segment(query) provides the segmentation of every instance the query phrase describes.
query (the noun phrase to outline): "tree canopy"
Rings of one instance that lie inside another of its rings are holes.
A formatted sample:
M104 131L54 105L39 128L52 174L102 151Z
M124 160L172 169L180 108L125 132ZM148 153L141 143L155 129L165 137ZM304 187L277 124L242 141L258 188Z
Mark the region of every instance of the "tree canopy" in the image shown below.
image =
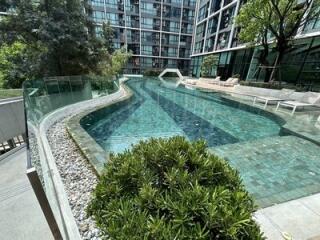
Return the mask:
M262 65L269 65L267 58L269 50L270 42L273 42L274 49L279 53L274 64L276 67L281 61L285 52L290 48L290 42L298 32L302 30L306 23L319 16L320 6L320 0L307 0L303 1L291 0L248 0L244 6L241 9L236 21L241 30L239 36L241 41L254 45L257 44L261 44L264 48L259 60Z
M219 61L218 55L207 55L203 60L201 67L201 76L204 77L209 77L211 74L212 68L216 65L218 64L218 59Z
M111 54L114 50L112 41L114 36L112 28L109 23L103 24L101 34L96 34L93 23L85 13L85 1L75 0L46 0L42 1L18 0L13 0L12 2L15 6L15 14L11 14L3 18L0 22L0 34L1 32L0 46L6 43L6 46L19 42L32 52L36 53L38 57L38 64L31 63L33 67L37 66L36 76L60 76L73 75L94 74L103 75L102 64L112 60ZM0 0L0 7L7 7L8 1Z

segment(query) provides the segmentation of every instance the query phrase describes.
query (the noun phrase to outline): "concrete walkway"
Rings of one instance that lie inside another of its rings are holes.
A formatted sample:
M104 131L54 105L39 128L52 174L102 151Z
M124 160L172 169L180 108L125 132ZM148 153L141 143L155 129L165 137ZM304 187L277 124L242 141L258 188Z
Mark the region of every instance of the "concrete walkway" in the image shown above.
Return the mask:
M256 212L255 216L256 220L261 226L261 228L265 234L266 237L271 240L285 239L304 240L320 240L320 194L316 194L314 195L287 202L270 207L262 209ZM288 236L287 238L284 238L284 234Z
M22 149L13 154L0 162L0 239L5 240L22 240L53 239L51 233L32 188L26 175L26 149L22 147Z

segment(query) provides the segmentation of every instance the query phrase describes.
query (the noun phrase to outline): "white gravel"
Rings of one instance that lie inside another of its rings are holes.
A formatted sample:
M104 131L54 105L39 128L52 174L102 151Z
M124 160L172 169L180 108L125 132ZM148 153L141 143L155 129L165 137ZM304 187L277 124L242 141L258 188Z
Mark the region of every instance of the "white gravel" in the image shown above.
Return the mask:
M91 194L97 183L98 179L86 158L82 154L67 132L65 125L66 119L53 125L47 133L47 136L59 171L66 190L71 208L79 229L82 239L90 239L94 240L103 239L99 236L100 232L92 218L86 216L86 208L90 200Z

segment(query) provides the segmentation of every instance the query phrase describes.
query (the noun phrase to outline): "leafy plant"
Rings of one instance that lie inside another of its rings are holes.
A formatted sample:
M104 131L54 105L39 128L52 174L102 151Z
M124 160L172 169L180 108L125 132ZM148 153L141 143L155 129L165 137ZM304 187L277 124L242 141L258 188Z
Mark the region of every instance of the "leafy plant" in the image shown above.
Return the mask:
M251 198L243 186L237 172L230 167L225 161L207 152L205 141L190 143L182 137L174 137L169 139L152 139L148 141L142 142L121 154L111 156L111 160L106 165L103 173L95 190L90 204L87 210L89 215L93 216L103 234L107 235L112 239L238 239L264 239L259 228L252 218L252 214L255 209Z
M204 59L201 66L201 76L203 77L207 77L211 76L212 68L218 64L219 57L217 56L219 55L209 55L204 58Z
M146 69L144 72L144 76L152 76L156 77L160 75L162 71L160 70L150 69Z
M96 34L94 24L87 16L84 10L86 1L70 0L59 0L37 1L22 0L17 2L15 10L15 14L10 14L0 21L0 41L9 44L16 41L20 41L29 46L33 46L39 44L44 47L38 60L39 66L38 71L38 75L43 76L61 76L72 75L101 74L101 63L107 62L111 57L113 50L113 45L112 41L114 34L112 29L109 23L103 24L101 34Z
M11 44L3 44L0 48L0 87L7 88L21 88L23 81L31 78L36 75L36 70L38 67L37 63L38 61L40 48L38 45L38 48L34 47L31 48L30 46L18 41Z
M125 66L132 55L132 53L131 52L127 52L126 48L122 48L114 51L113 53L107 61L103 61L99 63L99 67L101 68L101 72L103 76L112 77L116 76L122 73L122 71Z

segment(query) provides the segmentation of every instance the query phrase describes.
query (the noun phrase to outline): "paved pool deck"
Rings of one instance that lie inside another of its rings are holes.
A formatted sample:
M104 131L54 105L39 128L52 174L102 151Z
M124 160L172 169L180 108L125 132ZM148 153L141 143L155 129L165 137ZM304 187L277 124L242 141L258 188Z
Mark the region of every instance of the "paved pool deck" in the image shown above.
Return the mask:
M287 202L270 207L258 210L255 214L255 219L260 225L262 230L267 238L271 240L289 239L298 240L320 240L320 194L316 194L311 196L306 197ZM289 236L286 238L283 236Z
M26 159L27 157L26 148L24 147L6 158L0 161L0 240L42 240L44 239L49 240L53 238L44 216L32 188L26 175Z

